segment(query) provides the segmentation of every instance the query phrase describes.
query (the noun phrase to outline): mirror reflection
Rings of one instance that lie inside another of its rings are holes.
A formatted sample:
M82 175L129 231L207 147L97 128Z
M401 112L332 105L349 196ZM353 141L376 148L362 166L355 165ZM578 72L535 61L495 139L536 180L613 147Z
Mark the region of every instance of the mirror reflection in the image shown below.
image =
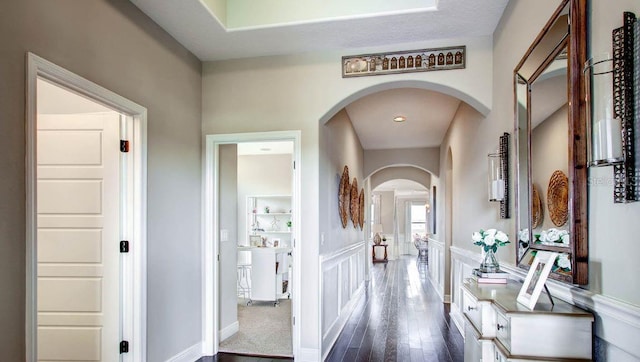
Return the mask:
M571 1L563 0L561 5L515 69L514 87L515 93L515 121L517 158L516 181L516 220L519 240L516 246L518 266L527 268L538 250L549 250L561 253L552 270L552 278L575 283L575 262L576 241L587 242L582 234L576 235L576 222L574 218L573 202L582 196L575 193L576 188L582 190L586 180L576 176L576 165L573 158L576 153L582 152L576 142L571 141L582 132L580 125L584 120L576 101L580 84L572 74L579 74L580 70L571 68L570 64L576 64L575 60L585 56L574 51L577 45L575 32L569 31Z

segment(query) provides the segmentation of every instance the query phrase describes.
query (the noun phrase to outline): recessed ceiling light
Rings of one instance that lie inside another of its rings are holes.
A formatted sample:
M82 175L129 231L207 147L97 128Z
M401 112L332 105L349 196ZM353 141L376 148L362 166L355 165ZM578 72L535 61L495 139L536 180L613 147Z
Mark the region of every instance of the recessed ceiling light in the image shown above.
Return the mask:
M397 116L393 118L394 123L395 122L399 122L398 123L406 121L406 117L402 116Z
M260 151L266 152L271 151L271 148L260 148Z

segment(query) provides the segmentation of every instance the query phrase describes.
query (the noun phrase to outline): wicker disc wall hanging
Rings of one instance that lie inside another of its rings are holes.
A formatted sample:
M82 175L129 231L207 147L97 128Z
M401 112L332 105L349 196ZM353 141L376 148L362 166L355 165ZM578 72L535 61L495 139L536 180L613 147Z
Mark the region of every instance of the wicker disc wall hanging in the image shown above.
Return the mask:
M567 222L568 216L568 197L569 191L568 178L561 170L555 170L550 179L547 194L547 204L549 212L549 217L555 226L562 226Z
M351 187L351 202L350 209L351 219L354 227L358 228L359 220L359 203L358 184L357 179L354 177Z
M348 221L348 217L350 202L350 194L351 188L349 184L349 171L347 166L345 164L343 171L340 181L338 192L338 199L339 215L343 228L346 228Z
M361 189L359 196L359 226L362 231L364 224L364 189Z
M537 187L534 185L532 185L532 200L531 211L532 223L531 228L534 229L542 225L542 209L540 196Z

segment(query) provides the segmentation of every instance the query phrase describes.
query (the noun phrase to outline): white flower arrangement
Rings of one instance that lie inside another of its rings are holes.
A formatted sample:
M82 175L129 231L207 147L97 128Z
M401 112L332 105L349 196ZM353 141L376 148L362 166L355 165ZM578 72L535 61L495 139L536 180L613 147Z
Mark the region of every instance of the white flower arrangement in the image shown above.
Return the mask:
M527 244L529 243L529 229L527 228L520 230L518 234L518 237L521 242Z
M569 247L570 237L568 230L562 230L554 228L550 228L550 229L542 231L538 239L540 244L546 245L563 246Z
M567 271L571 271L571 262L568 254L560 254L557 259L556 263L558 267Z
M491 250L495 253L499 246L503 246L510 243L508 236L504 232L493 229L489 229L487 230L481 230L472 234L472 240L474 241L474 245L482 246L484 251L487 252Z

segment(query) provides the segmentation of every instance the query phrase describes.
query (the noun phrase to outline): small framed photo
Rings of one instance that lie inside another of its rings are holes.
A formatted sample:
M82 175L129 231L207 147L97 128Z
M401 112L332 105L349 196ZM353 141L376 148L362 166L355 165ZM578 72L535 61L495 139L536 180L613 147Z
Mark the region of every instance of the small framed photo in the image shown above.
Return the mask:
M262 239L260 235L251 235L249 236L250 240L250 246L254 247L258 247L262 246Z
M272 246L275 247L279 247L280 245L280 240L279 238L275 238L272 240L273 244Z
M534 309L549 274L558 255L558 253L545 251L537 251L534 259L530 267L529 271L517 297L517 301L532 310Z

